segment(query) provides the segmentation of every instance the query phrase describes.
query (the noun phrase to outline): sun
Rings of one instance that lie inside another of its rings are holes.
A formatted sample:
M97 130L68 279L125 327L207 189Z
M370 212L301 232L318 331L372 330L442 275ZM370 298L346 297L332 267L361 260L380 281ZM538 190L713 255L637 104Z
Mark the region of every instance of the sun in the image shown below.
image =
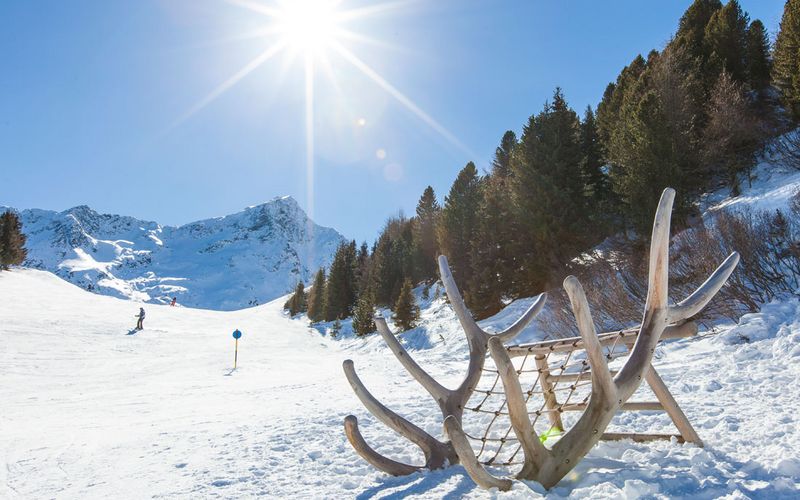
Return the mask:
M275 15L275 28L278 35L283 38L288 46L299 51L309 53L318 53L330 47L335 40L338 31L339 13L337 9L339 2L332 0L290 0L280 4Z
M266 46L260 53L192 106L169 126L169 131L220 97L248 75L278 55L285 55L284 69L299 56L304 68L304 88L307 167L310 181L313 175L315 82L321 74L331 86L341 93L342 89L338 79L342 72L342 64L353 68L397 101L443 139L472 157L477 156L452 133L357 55L352 46L369 46L396 49L399 48L353 30L353 25L373 17L404 9L420 0L376 0L353 2L362 5L341 7L349 0L223 0L229 4L266 18L267 22L256 30L230 38L231 42L254 39L267 41ZM354 121L359 128L368 125L364 117ZM279 81L284 73L280 70Z

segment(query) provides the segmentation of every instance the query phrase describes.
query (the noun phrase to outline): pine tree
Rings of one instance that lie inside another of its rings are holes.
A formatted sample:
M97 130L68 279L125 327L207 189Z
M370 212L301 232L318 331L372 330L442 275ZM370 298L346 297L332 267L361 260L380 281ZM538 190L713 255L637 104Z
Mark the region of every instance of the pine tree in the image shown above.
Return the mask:
M389 307L395 302L402 286L403 280L413 276L415 257L413 239L414 223L400 214L398 217L389 219L380 234L371 258L370 277L370 289L376 304Z
M800 120L800 0L786 0L779 30L775 42L773 58L773 67L772 71L773 83L781 92L784 104L796 120Z
M444 205L437 230L439 246L443 254L447 256L454 278L463 290L470 281L472 276L471 253L471 245L476 227L477 218L480 202L480 179L474 163L469 162L459 173L451 188Z
M477 319L482 319L497 313L503 306L503 298L514 295L515 258L513 245L514 237L518 233L510 190L511 176L511 160L517 141L515 134L509 131L504 134L500 145L496 150L491 173L482 183L482 195L471 250L472 279L468 285L466 297L470 310Z
M679 22L678 30L675 36L676 43L689 52L691 57L703 57L704 53L704 39L706 27L714 14L723 7L720 0L695 0L687 9L682 16Z
M322 321L324 318L325 282L326 278L324 268L320 268L317 272L311 289L308 294L308 308L307 312L310 321L314 323Z
M517 138L514 132L510 130L503 135L500 146L496 148L495 155L492 165L492 175L499 177L508 177L511 173L511 159L514 147L517 145Z
M625 97L637 83L641 75L645 71L647 63L641 55L637 55L632 62L621 71L615 83L610 83L607 87L601 101L597 107L596 117L598 133L604 153L606 153L606 160L610 159L608 155L614 133L619 127L620 114Z
M353 319L352 324L354 332L359 336L363 336L376 331L376 326L374 322L375 307L370 294L367 293L361 296L357 301L353 314Z
M369 248L366 242L363 242L356 255L355 268L355 285L356 297L368 292L370 283L370 257Z
M660 98L655 90L647 90L641 98L632 95L630 101L625 104L621 128L615 136L617 143L628 143L628 148L617 148L615 160L619 167L611 170L615 190L625 204L628 220L643 238L647 234L663 188L679 186L682 178L673 146L673 133L669 126Z
M355 241L340 244L334 256L325 289L325 300L324 321L330 321L347 318L351 313L355 302L356 293L355 288Z
M674 182L682 182L692 176L698 174L701 166L698 152L701 146L701 128L707 119L703 106L707 100L703 75L696 60L690 60L682 48L669 44L656 60L649 64L647 69L642 75L642 85L640 92L650 89L654 90L659 98L666 122L671 134L671 144L674 151L673 156L683 177L676 178ZM682 192L681 199L688 194L690 189L697 190L701 189L701 184L696 180L692 183L676 184L672 186Z
M718 73L723 69L728 72L735 81L744 82L748 81L747 68L747 30L749 22L749 17L742 10L737 0L730 0L722 8L714 12L705 28L704 39L705 54L710 58L714 53L723 66L718 68L716 74L710 72L709 77L716 80Z
M419 318L419 309L415 302L412 292L412 283L410 279L406 279L404 282L397 300L394 307L394 313L392 318L402 331L406 331L415 328L417 322Z
M299 282L296 287L294 293L287 303L289 312L292 317L307 310L306 303L307 305L307 300L303 283Z
M552 104L546 104L542 112L531 118L525 128L512 162L512 183L513 201L520 232L516 241L516 252L523 282L520 293L534 293L555 284L555 280L561 278L563 264L575 257L584 247L590 230L582 169L583 158L580 137L580 122L577 115L568 105L560 89L556 89Z
M514 224L510 195L508 189L508 179L492 175L483 182L483 194L471 249L472 278L467 288L466 299L469 308L476 319L482 319L498 313L503 307L503 298L513 293L514 260L511 237L516 233L510 229Z
M27 250L25 249L26 237L22 231L22 225L16 213L9 210L4 213L0 218L0 269L6 270L13 265L19 265L23 263L27 256Z
M770 46L767 32L763 24L760 20L756 19L750 25L747 32L747 57L749 84L755 90L762 90L769 86L770 82L771 63L770 56Z
M432 187L427 186L416 207L416 219L414 227L414 245L416 257L416 263L415 267L418 271L416 278L423 280L430 280L435 279L437 266L436 261L439 252L436 234L436 226L441 210Z
M610 182L607 175L603 170L604 164L604 155L595 117L591 106L587 106L583 120L580 125L582 160L582 171L587 190L587 194L591 201L591 206L595 221L601 222L601 214L608 214L609 208Z

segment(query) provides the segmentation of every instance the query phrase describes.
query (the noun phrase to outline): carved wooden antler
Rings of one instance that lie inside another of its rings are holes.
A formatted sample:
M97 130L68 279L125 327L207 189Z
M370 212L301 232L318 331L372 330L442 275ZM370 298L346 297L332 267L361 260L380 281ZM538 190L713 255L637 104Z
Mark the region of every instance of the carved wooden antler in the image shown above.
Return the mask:
M546 448L535 432L529 417L518 375L500 338L489 339L489 351L498 368L506 396L511 424L524 452L524 465L516 477L520 479L536 480L548 489L558 483L589 451L599 440L614 415L638 388L649 369L656 345L668 325L683 322L700 311L721 288L738 263L739 255L733 252L702 285L686 299L676 305L668 306L668 258L670 227L670 217L675 191L667 187L662 194L655 217L650 252L648 290L642 323L633 349L619 372L612 377L596 333L584 291L577 278L570 276L564 282L585 348L591 370L592 390L587 408L576 424L550 449ZM445 427L457 454L470 475L481 487L509 489L512 483L509 479L495 477L485 470L478 461L462 429L460 420L454 417L446 417Z
M389 328L384 318L379 316L375 318L377 330L398 360L435 400L441 411L444 419L453 419L460 424L465 406L480 379L490 338L500 342L509 341L520 333L541 310L546 300L546 294L539 295L521 317L504 331L492 335L479 327L470 314L460 294L450 271L446 257L440 255L439 264L441 278L453 309L466 334L469 347L469 362L466 376L456 389L449 389L440 384L414 361ZM347 359L343 364L345 374L355 393L370 412L383 423L418 446L424 453L426 460L423 466L408 465L382 456L368 445L359 431L356 416L350 415L345 418L345 431L349 441L359 455L377 468L392 475L406 475L422 469L437 469L458 462L459 458L455 451L452 443L440 441L381 404L366 388L355 372L353 362Z

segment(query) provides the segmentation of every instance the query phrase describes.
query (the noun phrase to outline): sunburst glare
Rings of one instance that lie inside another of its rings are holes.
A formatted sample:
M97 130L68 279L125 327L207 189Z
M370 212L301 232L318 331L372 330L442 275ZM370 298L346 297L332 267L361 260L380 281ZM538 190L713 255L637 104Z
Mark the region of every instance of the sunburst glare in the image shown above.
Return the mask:
M331 0L296 0L282 3L275 18L277 34L285 39L288 44L295 49L310 52L317 52L325 49L335 37L339 29L336 8L339 3Z
M364 34L354 32L346 27L351 23L406 7L415 0L385 2L364 7L344 8L342 0L279 0L271 2L252 0L226 0L230 4L267 17L267 22L262 28L233 39L262 39L269 42L268 48L201 99L174 123L173 127L200 111L226 92L243 78L280 53L285 53L289 62L300 56L304 71L304 114L306 146L305 151L306 191L309 216L313 217L314 154L314 131L315 79L324 74L337 97L342 99L344 90L336 80L341 68L334 66L338 62L346 62L346 67L355 69L389 96L398 102L443 139L471 156L476 156L455 135L357 55L351 47L345 47L344 42L382 47L387 45ZM354 118L359 127L366 125L365 118ZM382 162L385 155L375 155ZM400 176L392 174L392 180L397 180Z

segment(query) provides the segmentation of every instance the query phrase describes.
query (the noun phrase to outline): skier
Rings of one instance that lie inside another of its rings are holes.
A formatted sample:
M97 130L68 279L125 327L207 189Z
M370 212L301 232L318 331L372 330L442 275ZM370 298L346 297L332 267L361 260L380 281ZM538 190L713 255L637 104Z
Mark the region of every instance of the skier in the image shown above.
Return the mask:
M177 297L173 297L171 302L170 305L170 306L174 307L176 305Z
M142 330L143 328L143 321L145 317L145 312L142 306L140 309L138 316L137 315L138 319L137 323L136 330Z

